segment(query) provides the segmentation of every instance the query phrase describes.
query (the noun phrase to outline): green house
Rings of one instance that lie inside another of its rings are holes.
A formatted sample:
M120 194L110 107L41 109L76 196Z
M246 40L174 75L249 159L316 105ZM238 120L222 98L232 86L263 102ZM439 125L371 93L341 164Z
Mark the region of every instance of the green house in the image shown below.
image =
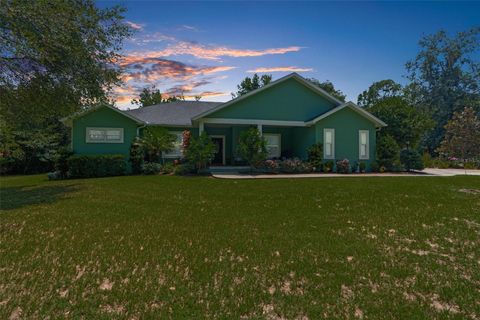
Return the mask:
M178 137L175 150L162 156L167 159L181 158L181 147L182 132L188 129L194 137L205 131L218 146L218 150L212 165L235 165L242 162L236 153L236 146L241 131L256 126L266 140L270 158L297 158L306 159L308 147L316 143L323 143L324 160L333 160L348 159L352 162L364 162L368 165L375 159L376 131L387 124L351 102L342 102L294 72L263 87L225 103L194 101L181 101L161 104L125 111L107 106L94 109L72 117L67 122L72 126L72 151L77 154L123 154L128 158L130 146L134 138L141 135L144 128L166 128Z

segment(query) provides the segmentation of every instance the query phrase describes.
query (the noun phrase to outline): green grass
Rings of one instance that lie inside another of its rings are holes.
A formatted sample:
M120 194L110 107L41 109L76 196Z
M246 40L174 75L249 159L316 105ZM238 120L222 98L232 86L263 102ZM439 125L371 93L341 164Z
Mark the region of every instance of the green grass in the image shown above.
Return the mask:
M180 318L317 319L321 318L410 319L479 319L480 313L480 195L458 191L462 189L480 189L480 179L476 177L403 177L272 180L220 180L204 177L141 176L50 182L43 176L1 177L0 248L0 318L16 317L26 318L143 319Z

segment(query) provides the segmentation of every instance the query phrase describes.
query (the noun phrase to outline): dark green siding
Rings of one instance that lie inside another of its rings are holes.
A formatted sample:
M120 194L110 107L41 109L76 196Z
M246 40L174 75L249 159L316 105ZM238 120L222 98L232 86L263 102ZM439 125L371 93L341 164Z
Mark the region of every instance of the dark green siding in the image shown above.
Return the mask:
M294 121L306 121L326 112L337 105L335 104L294 79L289 79L256 94L217 111L207 116L209 118L251 119L273 120Z
M78 118L73 121L72 138L72 148L74 153L79 154L122 154L128 157L131 144L137 133L137 125L135 121L117 112L106 107L104 107L84 115ZM86 143L86 127L99 127L124 128L124 143Z
M320 121L316 125L316 141L323 143L323 128L335 128L335 156L336 160L348 159L352 163L356 161L362 161L370 164L375 159L376 137L376 129L374 124L366 118L349 108L345 108ZM369 130L369 160L359 160L359 130Z

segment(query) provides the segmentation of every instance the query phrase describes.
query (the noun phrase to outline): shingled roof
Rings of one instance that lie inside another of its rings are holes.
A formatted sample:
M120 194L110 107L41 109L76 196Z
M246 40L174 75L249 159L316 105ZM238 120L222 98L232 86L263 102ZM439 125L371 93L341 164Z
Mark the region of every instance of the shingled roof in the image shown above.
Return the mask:
M131 110L123 111L123 112L136 118L150 125L162 125L185 126L191 125L191 119L200 114L210 110L222 104L222 102L191 101L174 101L176 102L164 103L150 106Z

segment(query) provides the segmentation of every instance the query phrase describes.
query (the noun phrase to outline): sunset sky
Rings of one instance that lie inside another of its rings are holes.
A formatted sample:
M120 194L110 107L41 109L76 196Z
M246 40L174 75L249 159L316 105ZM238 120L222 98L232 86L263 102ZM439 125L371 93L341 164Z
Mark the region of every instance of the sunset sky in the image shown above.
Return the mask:
M414 57L418 50L418 41L422 35L444 29L452 34L480 24L480 2L424 2L420 3L370 2L325 2L182 2L100 1L97 5L104 7L120 4L127 8L126 20L136 31L135 35L125 43L124 53L125 57L121 64L125 69L125 85L116 89L117 105L123 109L131 107L130 102L143 87L155 85L163 93L174 95L182 94L188 98L200 94L203 101L227 101L231 99L230 93L236 90L236 86L245 76L251 76L255 72L272 74L275 79L294 71L306 77L332 81L336 87L347 94L347 99L356 102L357 96L373 82L389 78L404 84L405 62Z

